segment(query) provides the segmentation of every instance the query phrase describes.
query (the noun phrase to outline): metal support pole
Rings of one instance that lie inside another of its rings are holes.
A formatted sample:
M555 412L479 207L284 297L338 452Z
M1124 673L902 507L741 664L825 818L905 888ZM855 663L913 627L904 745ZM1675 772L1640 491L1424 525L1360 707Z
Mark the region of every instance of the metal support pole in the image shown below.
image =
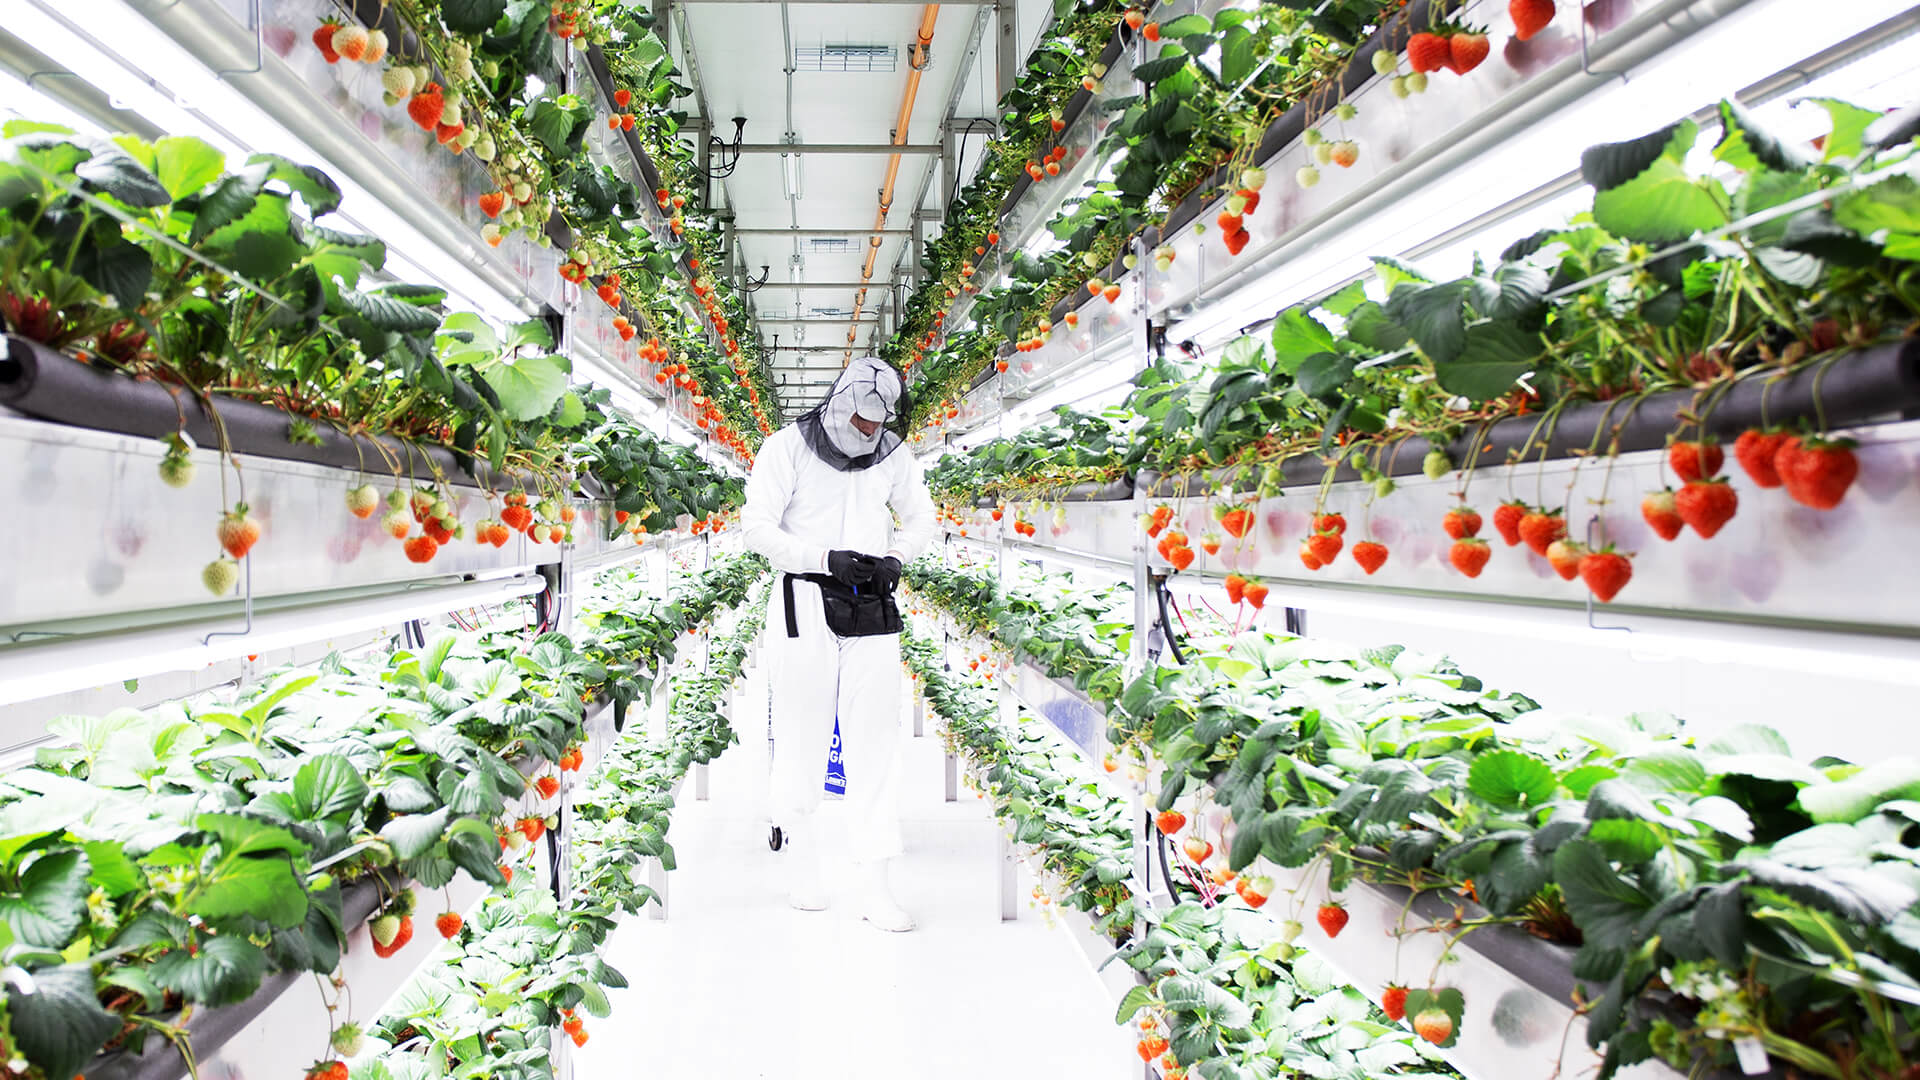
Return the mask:
M1022 62L1018 37L1017 4L1012 0L995 0L994 7L998 25L996 41L996 101L1004 100L1008 92L1012 89L1019 74Z
M669 915L668 906L668 874L660 858L648 859L648 885L656 893L656 903L648 909L648 916L651 921L666 921Z
M671 35L672 21L672 0L652 0L651 7L652 14L655 21L654 32L666 47L668 55L672 55L672 39Z
M698 168L701 175L701 205L709 208L713 207L711 174L712 166L712 129L709 121L703 117L695 128L694 135L697 141L698 151Z
M951 122L942 125L940 155L942 184L940 192L939 204L943 213L951 209L950 202L956 192L958 163L957 156L957 139Z
M912 281L917 285L922 281L925 273L923 268L924 222L917 212L914 216L911 243L912 256L909 270Z
M999 893L1001 922L1009 922L1018 920L1018 861L1016 849L1011 837L1004 829L999 834Z
M957 757L950 752L945 755L944 764L944 791L945 801L951 803L958 801L958 770Z

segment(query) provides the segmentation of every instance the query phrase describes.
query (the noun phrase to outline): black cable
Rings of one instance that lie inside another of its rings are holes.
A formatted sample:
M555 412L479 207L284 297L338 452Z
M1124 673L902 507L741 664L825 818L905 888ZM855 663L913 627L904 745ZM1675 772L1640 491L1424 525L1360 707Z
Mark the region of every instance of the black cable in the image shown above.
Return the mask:
M981 128L982 120L975 118L968 121L967 126L958 132L960 140L957 152L952 186L947 195L944 206L951 207L956 199L965 174L964 161L967 137L982 130L992 131L997 129L991 121L985 121L986 128Z
M1176 663L1184 667L1185 661L1184 655L1171 624L1169 613L1169 591L1164 578L1158 578L1156 582L1156 595L1161 624Z

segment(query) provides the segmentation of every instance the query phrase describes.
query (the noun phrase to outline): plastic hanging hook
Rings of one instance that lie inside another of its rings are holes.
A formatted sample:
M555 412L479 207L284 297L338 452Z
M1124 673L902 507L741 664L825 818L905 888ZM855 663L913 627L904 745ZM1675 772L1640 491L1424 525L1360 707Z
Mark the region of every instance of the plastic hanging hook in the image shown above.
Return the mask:
M262 13L261 0L250 0L249 9L249 20L254 32L255 57L251 69L215 69L214 76L224 82L229 75L251 75L260 73L264 65L264 19Z

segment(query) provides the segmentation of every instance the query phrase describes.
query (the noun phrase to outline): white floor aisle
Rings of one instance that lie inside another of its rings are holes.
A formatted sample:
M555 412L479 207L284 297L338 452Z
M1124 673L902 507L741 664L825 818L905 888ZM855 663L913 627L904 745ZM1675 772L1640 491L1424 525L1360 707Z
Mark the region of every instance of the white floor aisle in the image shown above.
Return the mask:
M995 1073L1115 1079L1140 1075L1127 1031L1113 1023L1113 1006L1065 927L1050 927L1039 910L1023 906L1017 922L1002 923L998 916L995 830L985 807L962 789L961 803L944 803L940 742L903 731L902 805L907 852L894 866L895 893L921 924L912 934L885 934L861 922L841 895L827 912L796 912L784 903L777 856L767 846L764 681L751 671L738 729L743 740L712 767L710 802L696 802L690 778L670 829L679 867L670 875L671 917L665 922L629 917L607 944L605 956L633 985L612 995L613 1017L589 1022L590 1042L575 1054L574 1080L612 1080L637 1076L865 1080L970 1080ZM830 800L824 812L828 867L840 866L838 804Z

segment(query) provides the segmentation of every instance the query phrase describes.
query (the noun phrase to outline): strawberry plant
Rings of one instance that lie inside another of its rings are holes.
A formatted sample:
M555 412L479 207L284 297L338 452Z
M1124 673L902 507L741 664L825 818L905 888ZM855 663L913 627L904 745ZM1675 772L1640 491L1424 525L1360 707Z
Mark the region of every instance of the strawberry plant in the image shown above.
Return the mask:
M1136 909L1128 879L1132 875L1133 848L1127 803L1083 781L1084 767L1056 741L1030 729L1002 724L991 692L985 686L945 671L938 643L910 632L902 635L902 654L942 722L949 749L966 760L972 784L991 797L995 815L1007 825L1016 843L1033 849L1061 904L1090 914L1099 930L1110 938L1123 938L1131 932Z

